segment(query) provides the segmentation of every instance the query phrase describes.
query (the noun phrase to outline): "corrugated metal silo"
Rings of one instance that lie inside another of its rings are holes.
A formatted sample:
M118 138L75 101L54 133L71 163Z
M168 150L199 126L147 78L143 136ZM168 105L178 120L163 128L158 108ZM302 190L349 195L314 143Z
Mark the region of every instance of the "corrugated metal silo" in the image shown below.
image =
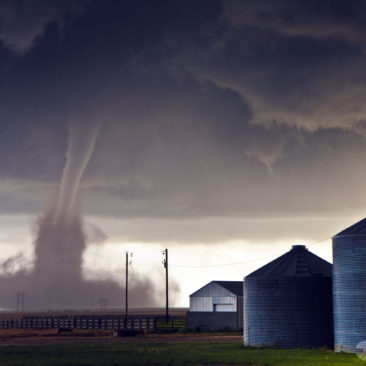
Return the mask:
M366 340L366 219L364 219L339 233L333 237L333 279L334 313L335 349L337 351L356 352L356 347L359 342Z
M332 276L332 265L324 260L308 251L303 245L293 245L292 250L247 276L244 280L244 345L274 345L291 348L295 347L308 348L318 347L326 345L332 348L333 344Z

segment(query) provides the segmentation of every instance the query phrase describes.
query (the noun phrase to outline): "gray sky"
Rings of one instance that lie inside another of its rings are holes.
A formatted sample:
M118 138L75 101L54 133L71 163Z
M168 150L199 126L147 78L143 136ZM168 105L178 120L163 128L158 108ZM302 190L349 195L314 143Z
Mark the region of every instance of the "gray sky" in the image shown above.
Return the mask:
M116 1L0 0L0 216L0 241L4 260L22 250L31 261L35 222L55 196L65 163L70 123L86 131L96 120L101 125L94 152L82 180L81 203L90 242L84 257L86 275L98 278L103 267L95 258L115 263L102 276L120 277L123 250L137 250L135 271L139 273L139 256L144 259L140 267L149 268L158 284L162 276L161 249L167 247L177 253L172 262L200 265L228 263L281 254L297 240L307 244L327 238L364 216L366 201L364 192L366 147L366 52L366 4L361 1L263 1L212 0L172 1ZM239 279L264 261L221 273L219 267L207 270L201 280ZM193 281L195 270L188 275L177 270L172 279L182 287L175 304L186 304L188 294L201 284ZM311 248L327 259L331 259L329 240Z

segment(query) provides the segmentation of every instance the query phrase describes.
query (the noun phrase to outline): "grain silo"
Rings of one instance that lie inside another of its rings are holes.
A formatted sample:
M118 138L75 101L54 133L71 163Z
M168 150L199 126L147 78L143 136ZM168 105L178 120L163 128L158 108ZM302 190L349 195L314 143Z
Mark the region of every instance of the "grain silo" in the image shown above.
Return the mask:
M359 342L366 340L366 219L363 220L344 230L333 237L333 285L335 348L336 351L356 352L356 347Z
M332 265L324 260L308 251L303 245L294 245L290 251L244 278L244 345L275 345L288 348L296 347L309 348L324 346L333 347L332 275Z

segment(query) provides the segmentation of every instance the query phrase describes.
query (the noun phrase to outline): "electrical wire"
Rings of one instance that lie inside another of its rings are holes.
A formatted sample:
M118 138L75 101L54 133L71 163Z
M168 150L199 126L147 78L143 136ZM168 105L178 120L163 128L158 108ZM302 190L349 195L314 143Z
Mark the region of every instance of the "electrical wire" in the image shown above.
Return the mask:
M170 267L185 268L206 268L221 267L230 266L241 265L252 262L260 261L262 260L276 258L276 256L271 256L269 257L263 257L255 259L239 262L221 264L211 265L189 265L171 264ZM321 242L325 241L331 238L332 237L327 237L311 243L306 245L309 247Z
M309 247L314 245L315 244L326 241L326 240L331 239L331 235L330 237L324 238L317 241L311 243L306 246L310 246Z
M202 268L221 267L227 266L240 265L245 264L251 262L259 261L261 260L274 258L274 256L270 256L272 257L265 257L249 260L242 262L227 263L223 264L211 265L197 265L199 266L193 265L184 265L176 264L178 265L171 264L170 267L187 268Z

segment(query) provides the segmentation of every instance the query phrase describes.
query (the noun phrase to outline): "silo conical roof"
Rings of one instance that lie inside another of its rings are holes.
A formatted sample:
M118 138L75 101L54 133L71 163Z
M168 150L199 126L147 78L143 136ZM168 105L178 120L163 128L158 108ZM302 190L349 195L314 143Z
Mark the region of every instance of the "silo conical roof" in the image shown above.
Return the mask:
M304 245L294 245L291 250L283 255L257 270L248 275L246 278L271 278L294 277L310 277L314 276L327 277L332 277L332 265L328 262L308 251Z
M334 237L340 236L357 235L366 235L366 218L365 218L361 220L347 228L335 235Z

